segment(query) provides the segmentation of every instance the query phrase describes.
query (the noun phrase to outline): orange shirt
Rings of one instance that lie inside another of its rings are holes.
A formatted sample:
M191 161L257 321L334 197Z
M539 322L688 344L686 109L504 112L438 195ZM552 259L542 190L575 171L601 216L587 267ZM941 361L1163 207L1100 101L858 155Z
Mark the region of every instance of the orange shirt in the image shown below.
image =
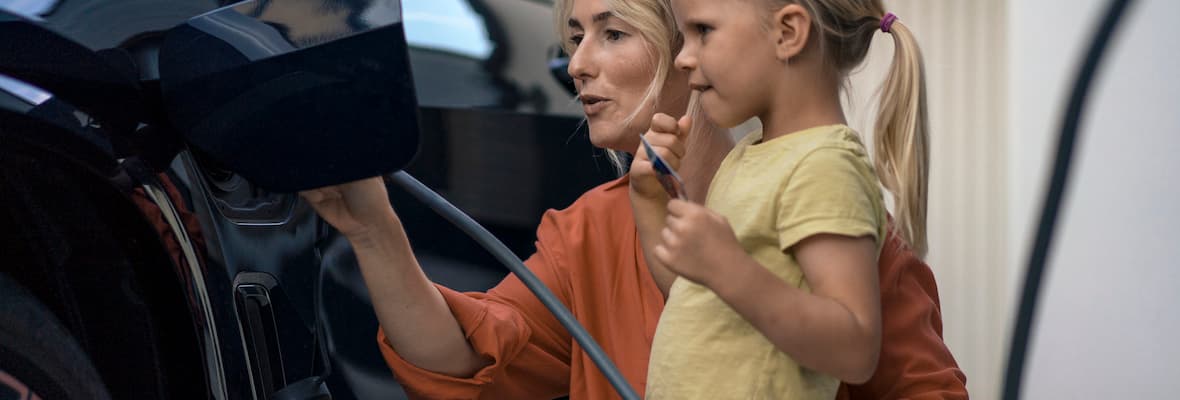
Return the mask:
M536 253L524 262L575 315L613 361L638 394L644 393L651 343L664 301L643 258L630 205L628 182L625 177L590 190L565 210L546 212L537 231ZM495 361L469 378L457 378L417 368L397 355L379 330L378 341L383 357L412 399L551 399L568 394L572 400L618 398L612 387L568 333L513 274L486 293L460 293L438 286L476 352ZM898 241L891 234L880 259L883 314L883 342L879 366L873 378L864 385L841 388L840 398L966 398L965 379L942 341L936 288L929 268L906 249L898 249Z

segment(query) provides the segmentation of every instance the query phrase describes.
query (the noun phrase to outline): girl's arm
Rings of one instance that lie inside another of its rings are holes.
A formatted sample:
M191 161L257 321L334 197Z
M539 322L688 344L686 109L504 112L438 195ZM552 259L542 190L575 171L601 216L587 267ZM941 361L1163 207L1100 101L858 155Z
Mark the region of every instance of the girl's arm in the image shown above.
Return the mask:
M768 338L779 349L790 355L799 364L850 383L860 383L868 380L875 369L880 345L880 305L876 266L877 254L875 242L871 237L858 238L827 234L811 235L790 248L801 267L812 290L808 293L785 282L756 261L743 250L725 218L702 206L678 200L669 202L667 228L661 232L662 243L653 248L653 255L680 275L709 288Z
M811 294L799 289L776 277L767 269L745 254L733 268L724 268L731 273L720 275L708 286L780 349L802 365L836 377L842 381L856 384L866 382L873 374L876 367L881 341L879 288L877 284L876 247L873 238L857 238L835 235L815 235L804 240L794 247L794 253L811 288Z

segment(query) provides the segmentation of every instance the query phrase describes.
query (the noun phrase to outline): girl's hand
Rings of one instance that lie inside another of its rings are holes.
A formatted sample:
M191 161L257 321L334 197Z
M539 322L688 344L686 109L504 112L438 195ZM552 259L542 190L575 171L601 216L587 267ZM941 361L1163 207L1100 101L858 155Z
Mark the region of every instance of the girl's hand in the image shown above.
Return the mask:
M665 226L661 233L661 243L655 247L654 254L659 261L677 274L699 284L712 288L718 276L726 272L725 266L732 264L746 255L730 225L724 217L701 205L678 199L673 199L668 204L668 214Z
M678 121L667 114L658 113L653 116L649 131L644 136L655 151L672 170L678 170L680 166L680 161L685 155L686 147L684 139L688 132L691 124L691 118L687 116L683 117ZM657 201L663 204L670 197L658 180L650 157L641 143L634 156L630 171L630 181L633 197L649 201Z
M355 244L375 232L381 231L392 224L397 224L397 218L392 209L383 180L378 176L357 181L300 192L301 196L310 203L320 216Z

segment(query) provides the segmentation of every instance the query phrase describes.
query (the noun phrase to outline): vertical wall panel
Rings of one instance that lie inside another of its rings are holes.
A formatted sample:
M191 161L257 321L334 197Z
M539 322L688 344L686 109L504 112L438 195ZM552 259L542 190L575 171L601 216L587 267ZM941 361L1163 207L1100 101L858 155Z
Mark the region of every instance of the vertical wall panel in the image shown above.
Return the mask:
M1006 9L1004 2L959 0L886 0L886 7L914 32L924 52L931 128L931 173L928 224L930 250L927 259L938 280L944 320L945 339L968 376L969 388L973 398L997 398L1008 333L1007 249L1004 234L1006 227L1006 126ZM865 65L853 73L847 111L850 123L871 140L880 88L892 59L892 37L878 32Z

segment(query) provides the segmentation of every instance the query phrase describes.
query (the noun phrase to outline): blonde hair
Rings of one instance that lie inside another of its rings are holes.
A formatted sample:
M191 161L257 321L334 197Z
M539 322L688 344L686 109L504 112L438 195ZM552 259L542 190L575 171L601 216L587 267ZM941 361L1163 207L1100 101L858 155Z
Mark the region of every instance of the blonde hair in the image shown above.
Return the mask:
M927 235L926 231L929 154L928 121L924 70L921 51L911 31L899 21L893 21L889 31L893 39L895 50L890 70L882 87L879 113L874 127L875 131L873 142L876 172L883 185L894 196L895 228L921 258L927 251ZM818 42L824 60L845 79L850 70L863 62L875 32L880 29L885 13L881 0L768 0L779 8L788 4L799 4L811 14L813 31L821 33Z
M634 27L647 44L651 58L655 60L653 78L638 108L631 113L623 122L624 126L629 126L643 109L650 104L654 108L659 102L662 89L673 67L675 52L679 50L683 41L681 34L677 29L670 2L666 0L606 0L607 8L613 16ZM568 20L572 13L573 0L557 0L554 5L555 29L566 53L572 56L576 48L568 39L570 35ZM627 166L625 153L608 149L607 154L612 164L620 175L625 173Z

